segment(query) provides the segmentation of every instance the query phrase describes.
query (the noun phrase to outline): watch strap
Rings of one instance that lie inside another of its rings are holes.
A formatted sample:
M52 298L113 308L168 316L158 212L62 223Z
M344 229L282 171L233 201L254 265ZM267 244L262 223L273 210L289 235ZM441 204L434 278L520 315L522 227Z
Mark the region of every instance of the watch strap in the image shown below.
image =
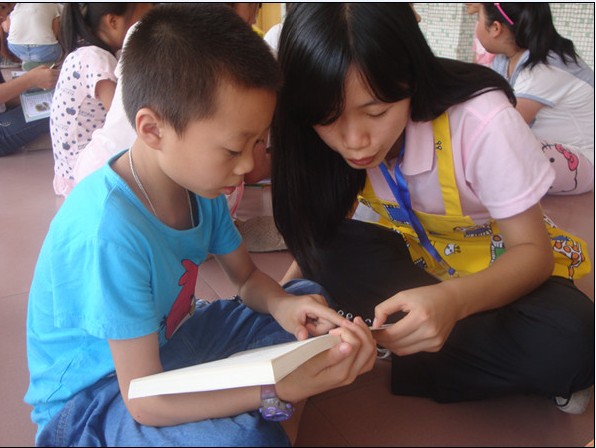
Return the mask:
M270 421L283 421L288 419L293 415L294 409L293 404L280 400L277 396L275 385L270 384L261 386L261 406L259 410L263 418Z

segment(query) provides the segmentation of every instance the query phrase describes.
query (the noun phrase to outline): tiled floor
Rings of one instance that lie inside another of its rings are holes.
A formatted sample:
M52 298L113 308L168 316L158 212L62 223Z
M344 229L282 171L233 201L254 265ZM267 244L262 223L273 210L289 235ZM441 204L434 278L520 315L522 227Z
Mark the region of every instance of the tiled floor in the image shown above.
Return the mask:
M560 413L546 398L521 396L481 402L440 405L425 399L393 396L388 392L389 364L379 360L375 370L363 376L350 386L312 398L307 404L302 418L296 446L584 446L594 438L594 400L585 414L577 416ZM37 150L0 159L0 325L2 329L0 346L0 446L32 446L36 429L29 419L30 408L22 401L28 382L25 340L25 321L28 291L37 255L50 221L61 202L54 196L51 185L53 160L51 150ZM583 237L590 243L590 255L594 261L594 193L571 198L547 198L544 204L546 210L558 224ZM218 266L211 259L201 267L197 289L202 296L212 298L229 296L233 293ZM248 188L238 215L243 218L256 214L271 214L269 188ZM292 261L287 252L252 254L259 267L278 280ZM594 273L577 283L594 300Z

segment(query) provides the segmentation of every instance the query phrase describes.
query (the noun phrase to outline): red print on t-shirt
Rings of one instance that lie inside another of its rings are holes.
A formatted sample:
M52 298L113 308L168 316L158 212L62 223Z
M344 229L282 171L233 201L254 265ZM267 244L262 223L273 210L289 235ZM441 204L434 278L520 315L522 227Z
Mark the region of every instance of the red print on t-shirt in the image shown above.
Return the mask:
M180 278L178 284L182 286L180 291L170 310L166 319L166 338L169 339L186 319L190 317L194 313L195 307L195 298L194 294L198 273L199 266L186 259L182 261L185 271Z

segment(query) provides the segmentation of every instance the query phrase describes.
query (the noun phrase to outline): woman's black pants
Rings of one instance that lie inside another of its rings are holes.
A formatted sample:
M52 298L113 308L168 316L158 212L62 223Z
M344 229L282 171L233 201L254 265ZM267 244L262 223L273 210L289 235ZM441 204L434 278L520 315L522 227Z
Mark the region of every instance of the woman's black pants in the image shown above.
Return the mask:
M435 353L425 352L404 356L392 355L391 389L394 394L429 397L439 402L451 402L482 399L516 393L569 397L573 392L584 389L594 384L594 366L595 362L594 303L568 279L552 277L529 294L504 307L470 316L458 322L441 350ZM318 251L320 266L316 273L303 271L305 277L320 283L344 312L368 318L374 317L374 306L401 290L437 283L436 279L413 264L403 238L397 233L373 224L346 219L335 239L328 245Z

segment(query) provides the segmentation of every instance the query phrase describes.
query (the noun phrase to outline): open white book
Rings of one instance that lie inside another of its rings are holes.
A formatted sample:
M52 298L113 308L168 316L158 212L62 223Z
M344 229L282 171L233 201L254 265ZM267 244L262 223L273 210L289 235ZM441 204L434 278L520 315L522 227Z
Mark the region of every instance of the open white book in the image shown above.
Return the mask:
M50 116L51 106L54 90L40 90L23 92L20 96L22 109L25 117L25 121L29 122L49 117Z
M327 334L304 340L274 345L240 352L224 359L168 371L132 380L130 384L128 395L128 399L157 395L206 391L277 383L303 363L318 354L336 345L341 340L339 336Z
M46 90L38 88L33 88L20 94L20 101L25 119L26 123L48 117L50 116L52 99L53 99L54 89ZM24 71L11 71L12 79L17 78L25 73Z

